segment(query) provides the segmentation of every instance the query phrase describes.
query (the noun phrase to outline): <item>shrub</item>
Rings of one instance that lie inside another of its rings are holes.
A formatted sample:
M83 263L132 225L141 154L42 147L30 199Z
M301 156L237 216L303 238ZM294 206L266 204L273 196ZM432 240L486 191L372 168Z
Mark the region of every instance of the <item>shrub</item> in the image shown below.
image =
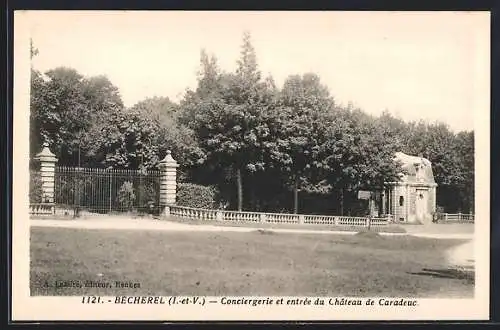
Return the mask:
M132 209L136 197L135 196L134 188L132 183L128 181L127 181L123 183L118 192L117 199L117 201L120 207L121 208L125 210L129 211Z
M30 203L42 203L42 198L43 192L42 187L42 183L41 179L40 172L36 171L31 171L30 174L30 182L29 199Z
M143 212L149 213L153 211L155 206L158 190L152 183L144 183L137 188L137 193L139 200L138 206L140 211Z
M217 203L219 192L215 187L211 186L205 186L196 184L188 183L181 183L177 185L177 204L180 206L184 206L196 208L201 208L212 209L217 208L218 204Z

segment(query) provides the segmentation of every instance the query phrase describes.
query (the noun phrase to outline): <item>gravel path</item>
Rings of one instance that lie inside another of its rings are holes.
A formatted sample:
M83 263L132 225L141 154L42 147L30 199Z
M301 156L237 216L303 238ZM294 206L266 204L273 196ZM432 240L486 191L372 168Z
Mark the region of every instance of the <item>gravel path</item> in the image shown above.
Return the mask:
M244 227L218 226L210 225L201 225L183 224L164 220L120 218L95 219L67 220L35 219L30 220L31 226L42 227L84 228L89 229L116 229L139 230L183 231L205 231L216 232L220 231L239 232L253 232L259 229L281 233L296 233L319 234L353 235L357 232L349 231L308 230L304 229L282 229L276 228L270 229L266 228ZM472 239L474 234L468 233L459 233L455 234L445 233L430 233L421 232L417 233L378 233L384 236L396 236L411 235L417 237L444 239Z
M185 231L234 232L253 232L258 230L262 230L286 233L302 233L325 234L337 234L352 235L357 232L341 231L310 230L290 229L273 229L250 227L236 227L224 226L183 224L175 222L160 220L138 219L125 219L121 221L115 219L111 220L96 220L92 219L80 220L59 220L31 219L31 226L46 227L76 228L97 229L114 229L137 230L181 231Z

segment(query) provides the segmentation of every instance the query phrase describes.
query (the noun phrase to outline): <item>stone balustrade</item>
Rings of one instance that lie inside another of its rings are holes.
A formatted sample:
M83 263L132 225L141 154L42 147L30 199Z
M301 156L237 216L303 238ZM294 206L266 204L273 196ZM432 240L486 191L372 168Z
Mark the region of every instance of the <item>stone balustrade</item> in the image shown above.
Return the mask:
M31 216L50 216L55 214L55 205L52 203L31 203L29 206L30 210L29 211Z
M170 215L183 218L202 220L212 220L234 222L261 223L286 224L301 224L324 225L351 226L361 227L376 226L385 226L389 224L391 219L390 215L382 218L375 218L344 216L305 215L301 214L272 213L239 211L217 210L192 208L181 206L170 206Z

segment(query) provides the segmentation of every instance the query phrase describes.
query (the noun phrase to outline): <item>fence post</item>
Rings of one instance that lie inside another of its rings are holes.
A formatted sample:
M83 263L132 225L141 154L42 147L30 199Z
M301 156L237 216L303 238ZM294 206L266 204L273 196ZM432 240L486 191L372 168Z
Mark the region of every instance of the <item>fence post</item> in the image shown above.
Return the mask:
M458 212L458 222L461 222L462 220L462 216L461 212Z
M35 156L40 162L40 167L42 186L42 194L43 192L42 201L44 203L55 203L54 193L55 183L55 165L57 161L56 157L50 150L47 143L44 142L42 151Z
M112 182L113 176L110 172L109 175L109 213L113 212L112 211Z
M444 213L444 221L447 222L448 220L448 214L446 213Z
M298 219L299 223L300 224L304 224L304 217L305 219L304 215L300 214L302 215L299 215L299 221Z
M259 216L259 221L262 223L266 222L266 217L265 213L260 213Z
M371 224L371 218L369 215L366 219L366 226L368 229L369 230L370 230Z
M171 151L167 149L167 153L165 157L160 163L161 172L160 185L160 206L163 210L162 215L167 216L169 215L169 205L175 205L176 201L176 187L177 189L176 177L178 164L175 160L171 155Z
M221 210L217 210L216 213L216 220L219 221L223 221L223 214Z
M337 226L339 225L339 218L340 217L336 216L334 218L334 225Z

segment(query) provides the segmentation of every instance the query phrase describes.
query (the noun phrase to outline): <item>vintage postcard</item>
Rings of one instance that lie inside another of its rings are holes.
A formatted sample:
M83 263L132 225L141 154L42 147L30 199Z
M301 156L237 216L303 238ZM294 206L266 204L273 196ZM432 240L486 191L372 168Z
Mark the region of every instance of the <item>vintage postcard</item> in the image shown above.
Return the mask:
M489 216L490 12L350 12L28 11L18 11L14 17L14 130L12 249L12 319L18 321L89 320L125 321L260 320L485 320L489 318Z

